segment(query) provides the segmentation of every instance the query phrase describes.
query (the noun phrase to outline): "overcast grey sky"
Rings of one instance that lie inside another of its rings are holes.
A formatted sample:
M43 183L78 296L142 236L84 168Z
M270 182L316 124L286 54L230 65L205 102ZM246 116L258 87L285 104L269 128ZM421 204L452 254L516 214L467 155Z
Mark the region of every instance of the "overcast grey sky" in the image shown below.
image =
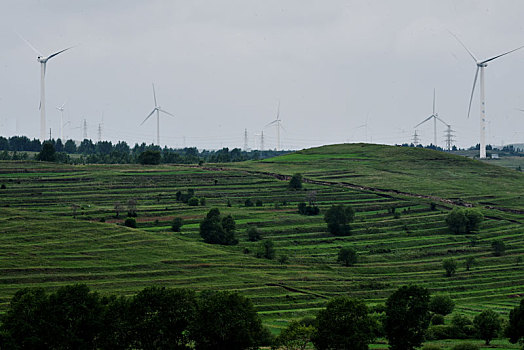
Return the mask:
M40 67L35 54L14 32L18 32L46 55L72 45L78 46L48 61L46 80L47 126L58 137L59 112L54 108L66 101L65 118L72 123L63 130L66 137L80 139L83 133L79 127L85 117L88 125L88 137L96 141L98 124L103 120L102 139L153 143L156 138L156 124L153 118L138 127L154 106L151 83L155 83L159 105L178 117L161 118L161 144L173 147L194 146L201 148L243 147L244 128L248 130L250 148L258 147L259 139L254 136L264 130L266 149L276 146L276 128L263 126L275 119L278 99L283 128L281 142L283 148L299 149L324 144L365 141L390 144L410 142L416 125L431 114L433 87L437 96L437 112L456 132L457 145L465 147L479 142L479 94L475 94L470 119L465 118L476 67L472 59L447 30L456 33L478 58L490 57L524 44L524 1L465 1L438 0L432 1L245 0L137 1L0 0L0 136L22 135L39 137ZM524 49L490 63L486 71L487 141L494 144L524 142L524 113L515 110L523 107ZM434 140L432 122L418 128L422 143L428 144ZM438 126L439 145L444 146L444 124Z

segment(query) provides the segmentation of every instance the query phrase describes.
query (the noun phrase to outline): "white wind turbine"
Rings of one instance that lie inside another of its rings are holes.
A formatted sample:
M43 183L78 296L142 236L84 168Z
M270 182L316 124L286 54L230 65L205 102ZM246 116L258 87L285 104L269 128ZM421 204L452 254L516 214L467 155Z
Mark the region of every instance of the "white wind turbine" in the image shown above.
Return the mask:
M56 108L59 112L60 111L60 138L63 142L63 128L64 126L63 121L63 117L64 107L66 103L65 101L61 106L57 106Z
M46 65L49 60L63 52L68 50L72 48L72 47L67 48L54 53L46 57L25 39L19 34L18 34L21 39L26 42L31 49L38 55L37 60L41 65L41 80L40 84L41 88L40 109L40 137L41 141L45 141L46 126L45 103L45 83Z
M448 126L448 124L443 121L438 115L435 111L435 90L434 88L433 101L433 113L427 118L418 124L414 127L415 129L419 126L423 124L433 118L434 124L434 142L433 144L436 148L437 144L437 129L436 122L437 120L441 121L444 125Z
M159 124L160 116L160 112L162 112L170 116L175 117L174 115L164 110L157 104L156 95L155 91L154 84L152 84L153 90L154 100L155 106L153 110L151 112L140 125L140 126L144 124L155 112L156 110L157 124L157 143L159 147L160 145L159 129L160 130Z
M277 142L277 146L276 150L279 151L280 151L280 128L283 128L281 124L281 120L279 114L280 105L280 101L278 102L277 111L277 116L275 120L267 124L265 127L267 127L274 124L276 126Z
M484 79L484 68L487 67L487 63L508 54L518 50L524 47L524 46L519 47L510 51L497 55L487 59L482 60L478 60L466 46L462 42L457 36L451 33L464 48L474 60L477 67L474 79L473 86L469 103L468 112L468 119L470 113L472 101L477 79L480 71L480 158L486 158L485 126L486 120L485 102Z

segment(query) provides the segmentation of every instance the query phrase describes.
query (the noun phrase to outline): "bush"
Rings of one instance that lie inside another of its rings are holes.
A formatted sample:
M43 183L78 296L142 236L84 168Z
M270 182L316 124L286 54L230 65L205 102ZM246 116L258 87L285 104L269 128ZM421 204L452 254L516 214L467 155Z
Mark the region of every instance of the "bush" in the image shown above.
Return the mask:
M181 230L182 225L183 227L183 222L182 218L178 217L176 217L173 219L172 226L172 231L176 232L180 232Z
M288 263L289 259L288 255L287 255L284 254L280 255L278 259L279 263L283 265Z
M422 347L422 350L441 350L441 347L437 345L433 344L427 344Z
M434 314L431 319L431 325L443 325L445 321L444 316L440 314Z
M0 187L0 189L6 189L6 185L4 184L3 183Z
M253 207L254 205L254 204L250 198L249 198L245 200L244 205L246 207Z
M200 200L200 206L205 206L206 204L206 199L205 197L201 197Z
M447 295L436 295L432 297L430 301L429 306L430 311L444 316L449 314L453 311L455 304L451 297Z
M446 325L443 324L439 325L433 325L428 328L426 332L426 338L432 340L438 340L449 339L453 338L452 333L453 335L452 328L453 327ZM442 315L437 315L440 316Z
M261 234L259 230L255 227L249 227L247 230L247 234L248 240L253 242L257 241L261 239Z
M354 248L350 247L344 247L339 250L337 261L341 263L345 266L351 266L357 263L358 259L358 255L356 250Z
M461 208L455 207L446 217L445 221L451 231L457 234L461 234L465 233L468 234L475 231L478 231L480 224L483 220L483 216L481 212L476 209L472 208Z
M313 215L318 215L320 212L318 206L312 205L308 205L304 202L300 202L297 207L299 214L304 215L312 216Z
M462 339L469 338L475 335L475 331L472 322L468 317L460 314L456 314L452 316L451 322L453 334L453 338Z
M458 344L453 347L452 350L479 350L480 348L479 346L474 344L468 343L460 343L462 344Z
M505 254L506 247L505 246L504 242L501 240L496 240L491 243L493 254L496 256L501 256Z
M261 207L263 206L263 202L259 199L255 202L256 207Z
M340 236L347 235L350 233L350 228L349 223L354 220L354 210L349 206L346 207L342 205L333 205L325 214L324 219L327 224L328 230L332 234Z
M297 190L302 188L302 175L298 173L297 173L292 176L288 185L288 188L293 190Z
M135 228L137 227L135 218L129 217L125 219L124 225L131 228Z
M280 335L276 339L274 344L280 348L289 349L305 349L307 345L310 341L315 332L315 327L311 324L307 324L303 322L295 320L289 323L287 327L281 331Z
M269 240L266 240L262 241L258 251L256 254L257 257L262 258L270 259L270 260L275 258L275 250L273 241Z

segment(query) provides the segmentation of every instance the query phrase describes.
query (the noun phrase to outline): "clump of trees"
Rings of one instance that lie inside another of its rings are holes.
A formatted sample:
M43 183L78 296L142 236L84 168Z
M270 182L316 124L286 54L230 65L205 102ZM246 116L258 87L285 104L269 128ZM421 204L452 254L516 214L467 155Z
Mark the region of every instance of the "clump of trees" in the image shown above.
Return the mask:
M345 266L351 266L357 263L358 259L358 255L356 250L354 248L350 247L344 247L340 249L338 254L337 261L341 263Z
M463 208L455 207L446 217L445 221L451 231L456 234L469 234L478 231L480 224L484 218L482 214L478 209L472 208Z
M324 219L327 224L328 231L333 234L338 236L342 236L350 234L350 224L354 219L355 214L353 208L350 206L336 205L332 205L330 209L325 213Z
M298 209L299 214L304 215L312 216L314 215L318 215L320 212L320 210L318 206L314 205L308 205L304 202L300 202L297 207Z
M288 188L292 190L297 190L302 189L302 175L299 173L293 174L288 184Z
M194 345L196 349L249 349L271 344L271 336L263 326L250 300L235 293L207 291L197 296L191 289L170 289L159 287L148 287L131 297L101 296L84 285L62 286L54 293L48 294L42 289L22 289L15 294L6 313L2 317L0 328L0 348L14 350L31 349L191 349Z
M226 245L234 245L238 243L238 241L235 237L235 230L236 226L235 221L231 215L222 216L217 208L212 208L207 214L200 224L200 234L206 243Z

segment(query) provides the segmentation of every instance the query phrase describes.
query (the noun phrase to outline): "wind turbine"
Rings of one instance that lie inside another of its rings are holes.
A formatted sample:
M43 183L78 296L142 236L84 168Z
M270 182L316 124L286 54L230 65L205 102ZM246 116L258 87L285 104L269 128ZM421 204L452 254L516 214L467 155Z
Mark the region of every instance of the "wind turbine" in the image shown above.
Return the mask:
M64 126L63 121L63 117L64 107L66 103L65 101L61 106L57 106L56 109L61 112L60 119L60 138L63 142L63 128Z
M485 124L486 120L485 102L484 79L484 70L487 66L487 63L501 57L518 50L524 47L524 46L519 47L510 51L497 55L487 59L482 60L478 60L466 46L462 42L457 36L451 33L464 48L474 60L477 67L474 79L473 86L469 103L468 112L468 119L470 113L472 101L477 79L480 71L480 158L486 158Z
M72 48L72 47L67 48L54 53L46 57L25 39L19 34L18 34L21 39L38 55L37 60L41 65L41 80L40 84L41 88L40 109L40 137L41 141L45 140L46 125L45 104L45 83L46 65L49 60L54 57Z
M434 88L433 101L433 113L427 118L418 124L414 127L415 129L419 126L433 118L434 124L434 142L433 144L436 148L437 144L437 129L436 122L437 120L441 121L444 125L448 126L448 124L443 121L438 115L435 111L435 90Z
M280 151L280 128L283 128L281 124L281 120L279 115L280 105L280 100L279 100L277 108L277 116L275 120L267 124L265 127L275 124L276 128L277 138L277 146L276 150L279 151Z
M155 106L154 108L151 112L140 125L140 126L144 124L155 112L156 110L157 124L157 143L159 147L160 145L160 141L159 132L160 126L159 128L160 112L162 112L170 116L175 117L174 115L164 110L157 104L156 95L155 91L154 84L152 84L153 90L154 100Z

